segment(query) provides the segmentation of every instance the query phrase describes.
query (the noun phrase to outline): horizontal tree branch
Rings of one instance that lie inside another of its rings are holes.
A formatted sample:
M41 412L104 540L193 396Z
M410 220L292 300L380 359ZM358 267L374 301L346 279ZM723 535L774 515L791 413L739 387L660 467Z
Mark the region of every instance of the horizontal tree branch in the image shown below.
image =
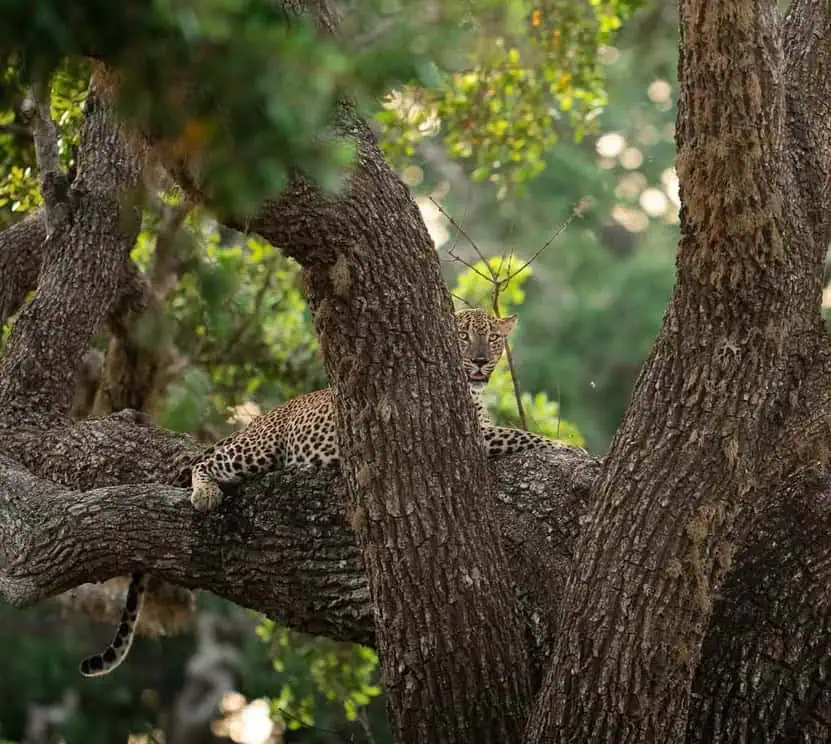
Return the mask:
M197 513L188 502L188 490L166 485L198 448L189 437L155 428L144 415L128 411L50 431L0 430L0 496L0 597L19 605L39 601L89 581L103 580L139 569L176 584L207 590L299 630L366 644L374 644L372 612L360 551L346 516L344 482L335 470L312 473L275 473L247 483L209 515ZM725 686L751 675L759 653L774 653L785 661L762 664L771 673L754 683L760 695L769 696L796 679L798 670L815 669L810 688L796 687L785 698L785 709L776 726L817 726L809 714L822 704L823 666L831 660L831 611L826 589L830 581L831 489L783 491L759 516L750 541L745 546L723 546L723 559L732 566L714 611L696 681L698 693L691 715L711 732L738 726L742 707L723 709ZM497 522L509 559L514 589L526 627L536 688L555 638L559 601L569 575L578 534L588 516L588 493L601 468L599 461L571 449L507 457L490 462ZM796 631L813 642L779 644ZM727 738L703 739L691 728L688 741L731 741Z
M141 569L178 585L205 589L239 604L262 611L288 626L341 639L371 644L373 638L371 605L358 547L345 515L345 487L336 469L319 473L275 473L245 486L206 516L191 508L188 490L151 482L95 487L79 492L45 480L9 458L0 455L0 593L9 601L23 606L80 585ZM565 580L583 503L597 466L595 460L568 450L505 459L493 465L501 489L497 507L518 587L535 638L540 644L550 637L552 609ZM86 441L102 441L102 432L115 428L135 432L130 422L122 424L104 419L109 429L95 431ZM143 446L155 452L154 429L146 427ZM170 439L162 434L159 441L162 451Z

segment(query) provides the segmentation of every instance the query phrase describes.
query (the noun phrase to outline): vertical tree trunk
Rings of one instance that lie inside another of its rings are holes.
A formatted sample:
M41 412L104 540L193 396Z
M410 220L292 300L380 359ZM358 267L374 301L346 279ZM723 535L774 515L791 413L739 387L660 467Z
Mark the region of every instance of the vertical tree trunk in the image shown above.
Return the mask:
M450 297L440 274L438 256L412 197L397 177L385 166L367 126L347 113L344 130L359 141L359 165L344 197L325 198L303 185L259 216L251 226L304 265L318 333L336 399L345 476L350 490L350 521L359 538L373 602L384 686L389 698L393 730L399 742L507 743L520 741L530 699L528 665L520 620L509 584L507 563L491 510L490 485L470 395L462 372Z
M559 633L552 664L528 730L527 742L678 742L686 735L690 690L716 594L735 552L784 473L767 466L766 454L795 406L800 382L825 340L820 311L823 248L811 233L787 170L783 62L775 2L683 0L681 4L680 98L677 123L678 169L683 204L676 286L658 338L633 393L632 401L593 492L592 517L579 543L574 569L561 604Z

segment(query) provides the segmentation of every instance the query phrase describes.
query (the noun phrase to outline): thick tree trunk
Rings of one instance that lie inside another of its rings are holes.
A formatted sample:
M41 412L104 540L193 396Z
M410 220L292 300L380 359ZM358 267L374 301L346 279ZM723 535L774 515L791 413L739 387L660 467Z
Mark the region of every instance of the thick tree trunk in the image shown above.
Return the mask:
M13 327L0 368L0 424L17 426L25 423L36 426L61 422L70 410L77 374L92 336L115 302L120 279L140 226L140 215L124 201L125 194L139 185L143 166L141 154L127 149L120 124L115 119L113 112L93 92L88 99L82 134L79 169L74 182L45 195L47 229L44 233L36 299L23 308ZM32 257L7 267L11 287L26 288L31 282ZM35 218L24 222L37 239L42 222ZM4 302L11 311L19 300L20 292L14 290ZM27 256L30 251L20 250L20 256ZM59 183L61 174L51 174Z
M831 741L831 692L827 683L831 661L831 539L831 491L825 490L811 497L785 489L757 517L755 533L736 556L733 567L714 606L713 615L694 682L687 737L691 744L718 742L807 742L814 744Z
M179 456L194 452L193 444L128 411L72 425L66 420L74 376L92 333L104 320L126 320L150 305L123 271L134 227L118 219L118 190L137 182L139 171L101 107L88 110L87 169L65 198L51 188L46 213L0 234L0 311L14 313L43 264L38 299L20 314L0 378L0 596L19 604L40 600L84 582L142 570L184 586L205 588L297 629L379 647L396 730L400 741L516 741L544 669L548 671L526 733L527 742L821 742L829 739L828 669L831 664L831 493L826 484L831 361L819 309L821 263L828 239L831 142L829 135L829 16L824 0L799 0L779 30L771 3L684 1L678 163L684 209L677 284L662 331L633 395L632 405L604 465L573 451L510 457L484 468L456 355L450 312L432 248L411 198L383 162L366 126L345 110L342 130L359 142L359 165L345 195L327 196L304 184L263 208L251 226L304 264L338 406L347 476L276 473L245 487L209 516L193 512L185 490L171 487ZM123 346L110 359L135 355Z
M822 264L828 239L827 222L813 231L786 157L784 64L774 2L722 3L688 0L681 3L680 98L677 124L678 168L682 200L682 238L679 246L677 283L661 331L633 393L632 401L592 495L591 520L578 545L575 566L560 607L560 621L551 668L529 727L527 742L677 742L685 736L692 683L715 598L738 549L757 526L754 521L783 479L816 459L826 444L772 453L788 420L801 415L801 387L808 369L822 361L827 339L820 311Z
M0 303L0 324L5 323L21 306L27 294L35 288L41 264L43 247L46 236L46 229L43 210L36 212L0 233Z
M475 415L461 367L449 293L441 277L438 256L410 192L384 163L368 127L344 106L340 130L359 144L359 164L342 199L327 198L305 185L263 210L249 226L302 263L330 382L337 400L339 439L350 496L350 522L359 537L375 613L377 643L396 736L400 742L519 742L532 693L521 623L510 589L508 563L493 515L489 481Z

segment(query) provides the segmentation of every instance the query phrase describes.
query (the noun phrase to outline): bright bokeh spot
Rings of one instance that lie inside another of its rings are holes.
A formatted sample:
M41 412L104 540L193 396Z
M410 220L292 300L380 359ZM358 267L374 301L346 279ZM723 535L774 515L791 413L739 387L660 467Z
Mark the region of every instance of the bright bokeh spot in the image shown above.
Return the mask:
M444 245L449 240L449 232L447 227L445 218L430 199L418 197L416 202L429 233L437 249Z
M642 164L644 159L643 154L640 150L634 147L628 147L623 151L619 157L620 162L623 167L629 170L633 170L639 168Z
M610 132L599 137L596 143L595 148L598 154L602 157L612 158L618 156L624 150L626 143L624 136L618 132Z
M646 177L641 172L636 172L627 174L620 178L615 190L615 194L617 198L631 200L635 200L646 187L647 183Z
M220 704L220 709L224 716L221 720L215 721L212 727L212 731L215 735L229 739L237 744L277 744L281 739L280 732L271 717L269 702L263 698L254 700L246 704L244 697L238 693L232 692L225 695Z
M421 168L415 165L410 165L403 170L402 177L406 184L411 187L416 187L423 181L424 174Z
M640 196L639 203L644 212L651 217L657 217L665 215L668 205L668 199L664 192L656 188L649 188L642 192Z
M664 186L666 193L668 197L676 207L680 207L679 181L678 180L677 174L674 168L670 168L663 171L661 175L661 181Z
M611 46L601 45L598 49L598 58L602 64L610 66L616 63L620 56L619 50L615 47Z
M648 217L642 211L625 207L618 205L613 208L612 213L613 219L623 226L627 230L632 233L645 231L649 224Z
M648 86L647 93L650 100L656 103L666 103L670 101L672 91L671 86L666 80L659 79L654 81Z

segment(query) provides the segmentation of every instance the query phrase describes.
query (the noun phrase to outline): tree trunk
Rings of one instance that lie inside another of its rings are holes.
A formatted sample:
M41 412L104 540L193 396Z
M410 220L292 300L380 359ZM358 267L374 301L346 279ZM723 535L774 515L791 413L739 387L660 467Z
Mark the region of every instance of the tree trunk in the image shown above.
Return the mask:
M343 199L327 199L305 185L262 211L249 226L302 263L331 387L336 396L340 445L349 492L349 520L359 539L372 598L384 688L389 698L394 733L400 742L519 742L530 702L530 680L521 622L510 591L508 564L493 516L489 481L475 415L461 367L450 296L441 278L438 256L410 193L383 161L368 127L344 107L340 130L358 139L360 164Z
M133 303L127 254L136 224L120 219L119 193L138 182L142 159L127 154L116 123L101 106L89 108L78 179L67 192L48 188L45 212L0 234L0 308L5 318L19 307L41 265L37 298L21 311L0 369L0 595L18 605L38 601L80 584L142 570L182 586L207 589L299 630L377 646L398 741L518 741L536 692L526 742L819 742L829 740L828 668L831 663L831 493L827 478L831 358L820 310L822 261L828 240L831 181L831 24L824 0L799 0L780 24L772 2L682 3L681 102L677 127L683 208L677 283L661 332L633 393L632 404L604 464L571 451L507 457L485 468L457 356L450 305L426 231L408 192L385 165L366 125L345 108L340 130L359 142L359 163L345 195L325 195L303 182L261 210L250 226L303 263L337 403L345 473L273 474L247 485L209 516L193 512L185 490L171 486L180 458L196 452L188 438L157 429L141 414L127 411L71 424L67 418L76 374L93 332L105 321L142 314L141 292ZM138 401L148 375L133 378ZM110 358L136 356L126 345Z
M681 4L680 98L677 128L678 160L682 205L677 281L659 336L636 385L631 403L592 494L591 519L577 546L575 565L561 603L558 636L550 670L529 727L527 742L677 742L685 736L691 688L716 596L740 546L754 534L756 514L765 509L782 481L813 461L827 445L819 442L770 457L787 424L803 415L802 386L807 371L821 359L828 341L821 315L822 264L828 239L827 219L812 231L788 159L783 55L774 2L684 0Z

